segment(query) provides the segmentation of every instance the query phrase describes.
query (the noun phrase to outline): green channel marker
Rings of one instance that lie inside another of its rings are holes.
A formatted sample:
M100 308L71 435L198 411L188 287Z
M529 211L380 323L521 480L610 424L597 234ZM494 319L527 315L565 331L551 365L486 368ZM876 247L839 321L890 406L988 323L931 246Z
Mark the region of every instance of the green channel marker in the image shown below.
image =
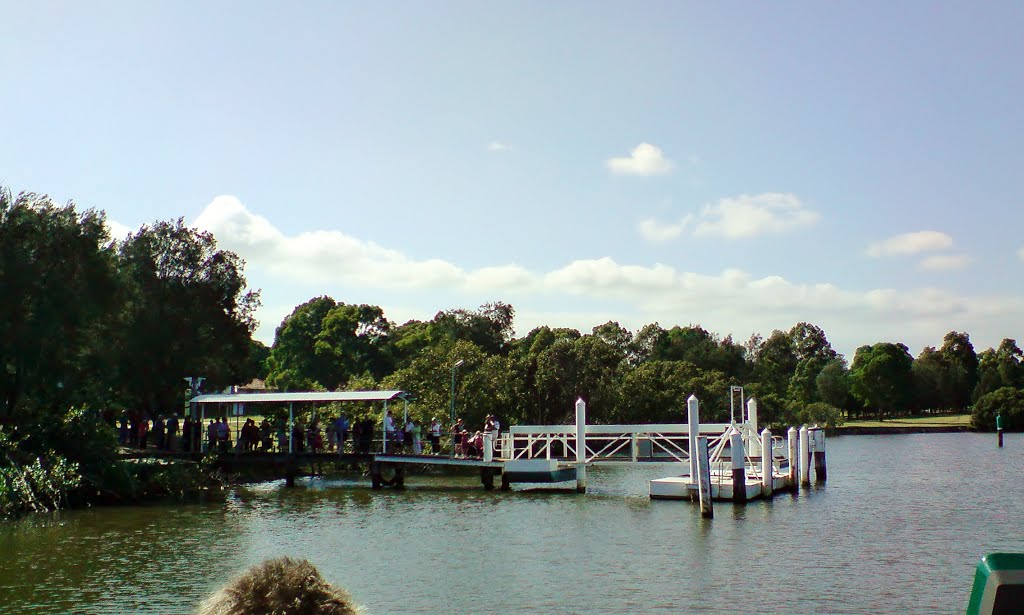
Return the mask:
M1024 553L993 553L983 557L977 567L973 586L967 610L967 615L1012 615L1024 612Z

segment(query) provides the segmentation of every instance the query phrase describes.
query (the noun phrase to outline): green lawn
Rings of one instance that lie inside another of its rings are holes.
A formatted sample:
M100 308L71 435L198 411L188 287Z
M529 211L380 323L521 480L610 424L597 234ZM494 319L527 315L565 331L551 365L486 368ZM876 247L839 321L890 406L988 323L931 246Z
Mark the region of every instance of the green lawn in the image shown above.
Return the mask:
M906 427L910 428L945 427L969 427L971 414L941 414L937 415L912 416L889 419L882 421L872 419L856 420L847 421L842 427Z

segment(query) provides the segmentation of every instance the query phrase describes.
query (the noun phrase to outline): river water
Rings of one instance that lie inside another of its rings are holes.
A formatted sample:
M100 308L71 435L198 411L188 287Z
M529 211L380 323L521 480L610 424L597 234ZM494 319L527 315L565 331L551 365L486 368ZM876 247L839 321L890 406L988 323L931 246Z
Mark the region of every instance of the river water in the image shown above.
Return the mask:
M0 525L0 613L188 613L212 590L243 569L270 556L289 555L310 559L330 581L347 588L370 614L530 612L559 613L963 613L979 557L993 551L1024 551L1024 436L1008 434L1001 450L990 433L839 437L828 440L829 483L742 507L716 502L714 520L701 520L698 507L687 502L649 501L646 481L676 473L670 464L598 466L588 471L588 494L548 490L484 492L476 478L410 478L408 490L373 492L363 479L307 480L290 490L277 483L241 487L217 504L94 509L42 516Z

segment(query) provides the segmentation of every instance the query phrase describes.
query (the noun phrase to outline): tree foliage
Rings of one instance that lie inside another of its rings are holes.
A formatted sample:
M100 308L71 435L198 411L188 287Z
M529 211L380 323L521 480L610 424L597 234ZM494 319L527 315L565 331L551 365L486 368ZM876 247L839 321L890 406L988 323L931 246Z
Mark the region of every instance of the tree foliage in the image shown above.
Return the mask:
M897 412L909 406L913 395L912 365L913 359L905 345L884 342L869 346L863 346L857 349L850 371L851 391L864 408L875 409L879 417Z
M1009 431L1024 431L1024 390L1011 387L1003 387L981 397L974 406L971 418L972 426L977 429L991 431L996 428L996 416L1000 414L1003 429Z

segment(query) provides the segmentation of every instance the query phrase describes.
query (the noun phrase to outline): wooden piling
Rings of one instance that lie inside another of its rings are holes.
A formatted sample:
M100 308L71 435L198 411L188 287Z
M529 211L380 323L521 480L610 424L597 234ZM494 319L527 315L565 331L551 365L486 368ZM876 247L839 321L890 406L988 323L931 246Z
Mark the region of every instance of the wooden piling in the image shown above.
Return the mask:
M798 433L795 427L790 427L787 432L789 471L789 487L795 490L798 486L799 472L799 460Z
M698 488L701 511L702 518L713 518L713 507L709 457L707 437L698 437L696 445L697 475L696 479L698 484Z
M495 469L491 467L481 467L481 481L483 486L485 490L494 490L494 477Z
M586 493L586 402L580 397L576 403L576 463L577 493Z
M688 446L690 457L690 474L691 480L695 480L698 470L697 465L697 461L693 454L694 450L694 446L698 439L699 433L699 402L695 395L691 395L687 400L688 412Z
M376 461L370 462L369 470L371 479L372 489L377 490L381 489L383 483L381 473L381 463Z
M745 504L747 499L746 494L745 460L742 436L738 430L733 429L730 435L730 450L732 470L733 494L732 500L736 504Z
M804 424L799 431L799 458L800 464L799 473L801 486L810 486L809 447L809 436L807 427Z
M772 436L770 430L766 428L760 433L761 441L761 457L762 485L761 492L763 497L771 497L773 492L773 458L771 440Z
M812 430L814 434L814 449L815 481L818 483L823 483L827 481L827 473L825 449L825 431L819 427Z
M1002 448L1003 446L1003 432L1001 414L997 414L996 419L997 443L997 447Z

